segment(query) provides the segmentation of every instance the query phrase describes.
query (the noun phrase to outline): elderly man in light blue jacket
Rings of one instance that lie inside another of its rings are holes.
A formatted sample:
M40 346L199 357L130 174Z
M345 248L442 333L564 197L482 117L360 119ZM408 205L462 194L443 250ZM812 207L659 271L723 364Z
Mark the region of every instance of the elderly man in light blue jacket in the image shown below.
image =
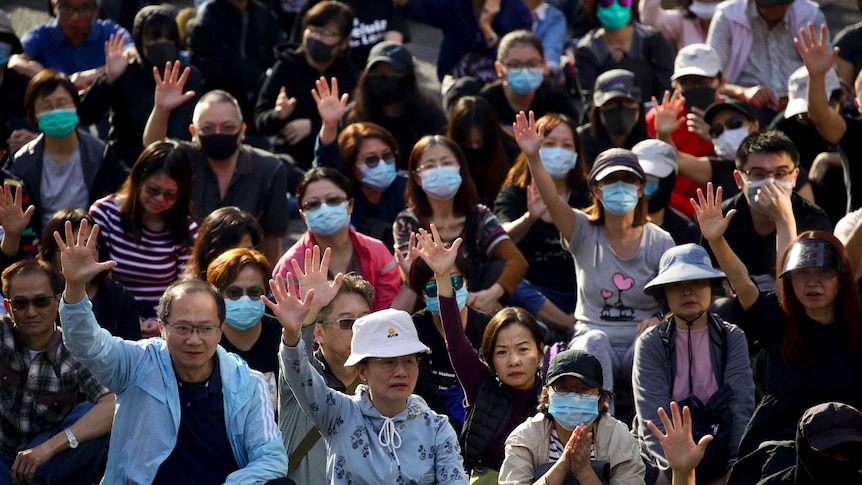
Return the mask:
M114 261L100 263L94 260L97 225L87 238L87 223L83 222L78 236L73 236L70 223L66 223L65 240L55 233L60 249L66 284L60 311L65 343L70 352L107 387L116 393L117 405L104 484L221 483L243 485L281 482L287 471L287 459L262 374L250 369L241 359L218 346L225 317L224 300L212 286L200 281L181 281L170 286L160 300L158 312L161 337L135 342L114 338L98 325L85 290L87 282L95 275L114 266Z

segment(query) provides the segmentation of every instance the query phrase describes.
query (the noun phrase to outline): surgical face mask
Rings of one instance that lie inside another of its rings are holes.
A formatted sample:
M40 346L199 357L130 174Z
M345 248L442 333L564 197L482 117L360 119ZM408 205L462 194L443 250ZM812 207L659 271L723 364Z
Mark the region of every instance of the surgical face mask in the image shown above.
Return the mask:
M344 201L343 203L333 206L324 203L314 210L304 212L308 228L314 235L330 236L335 234L347 227L350 221L350 216L347 210L348 201Z
M599 395L585 395L572 392L568 393L557 393L549 389L549 396L550 402L548 411L551 416L564 428L571 431L581 424L588 426L593 423L599 414L598 406L599 400Z
M529 94L537 90L541 84L544 78L544 70L540 68L536 69L523 68L519 69L512 69L508 70L507 78L507 82L512 91L521 96Z
M714 149L717 155L723 158L730 160L734 159L737 150L743 141L748 135L748 126L743 126L739 128L726 130L718 137L713 140Z
M645 185L644 190L644 194L649 197L653 195L658 189L660 184L660 179L656 178L657 177L648 176Z
M699 1L693 0L691 4L688 9L691 13L701 19L707 20L712 19L716 10L718 3L706 2Z
M465 284L463 286L455 291L455 296L459 311L464 310L469 294ZM428 310L435 315L440 316L439 300L437 296L431 297L424 295L425 304Z
M388 160L380 159L375 167L371 167L364 163L359 166L362 177L362 183L371 188L382 192L388 189L397 176L397 172L394 159Z
M758 212L758 213L765 214L765 210L762 210L760 201L756 197L760 188L770 179L769 178L757 181L745 181L745 194L751 208ZM785 195L789 197L792 191L792 183L788 181L776 180L777 185L782 189Z
M225 160L235 153L239 147L239 139L238 134L225 134L217 133L209 135L199 135L198 137L201 147L202 152L209 158L216 160Z
M408 83L406 78L388 75L386 76L368 76L367 85L369 93L372 99L381 104L385 105L392 104L399 101L404 98L408 90Z
M57 139L64 139L72 133L79 122L79 119L75 108L69 109L60 109L44 112L36 115L39 129L47 136Z
M174 61L178 59L178 52L176 44L172 42L156 42L158 43L146 44L144 47L146 61L151 65L163 69L166 63Z
M671 195L675 186L676 174L672 172L667 177L660 179L652 177L648 177L645 187L644 192L648 197L648 211L651 215L662 209L666 208L670 201ZM653 191L647 194L648 189Z
M575 168L577 160L577 153L561 147L540 148L540 157L545 167L552 179L557 180L566 177L571 170Z
M638 200L638 186L636 185L620 181L602 186L601 188L603 196L602 203L605 209L609 212L616 215L623 215L629 213L637 206Z
M438 200L448 200L454 197L460 188L462 181L459 166L443 166L424 170L419 173L422 183L422 190L428 195Z
M11 53L12 45L8 43L4 42L0 42L0 67L6 66Z
M638 108L616 107L617 108L601 109L601 113L606 131L611 135L621 136L630 134L637 123Z
M261 319L265 312L265 307L264 303L261 299L253 300L247 295L245 295L236 300L225 298L226 314L225 321L230 326L238 330L247 330L255 326Z
M686 90L682 93L685 99L685 108L690 112L694 107L704 110L711 104L715 102L717 90L715 88L705 87L700 87L696 88L691 88Z
M630 23L632 16L632 9L631 5L625 7L617 3L621 0L615 0L610 6L604 6L597 3L596 10L596 17L600 24L605 28L613 31L621 29Z
M324 64L329 62L333 59L336 46L327 44L322 41L309 36L307 36L305 40L305 49L313 61L319 63Z

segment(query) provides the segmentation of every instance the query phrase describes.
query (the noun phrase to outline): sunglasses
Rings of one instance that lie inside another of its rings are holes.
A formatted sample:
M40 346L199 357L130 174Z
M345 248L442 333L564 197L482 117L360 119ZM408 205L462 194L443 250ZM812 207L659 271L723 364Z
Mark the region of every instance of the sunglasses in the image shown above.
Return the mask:
M6 299L14 311L22 311L27 309L31 303L37 308L45 308L51 305L52 301L54 301L54 296L41 296L30 299L22 298Z
M605 7L609 7L615 3L617 3L623 7L629 7L633 4L633 0L597 0L598 5Z
M169 202L176 201L178 197L178 193L172 192L163 191L156 187L151 185L145 185L144 188L145 192L151 197L155 198L161 195L164 199L164 200Z
M722 123L716 123L710 126L709 134L713 139L717 138L727 129L737 129L743 126L745 121L741 118L737 116L731 116L726 120Z
M304 202L302 205L302 209L307 212L316 210L316 209L320 208L323 203L330 207L336 207L346 202L351 199L344 197L330 197L322 201L316 200Z
M360 161L367 166L372 169L377 167L381 161L391 165L395 163L395 154L390 151L386 151L379 157L375 155L371 155L367 156Z
M231 300L237 300L246 294L252 300L257 301L266 293L265 289L260 287L253 287L243 290L245 289L235 286L230 286L225 291L225 297Z
M324 324L333 323L337 323L339 327L344 330L351 330L354 324L357 319L355 318L341 318L343 319L321 321L320 323Z
M437 286L436 282L426 284L423 288L423 291L425 295L431 298L437 297ZM462 288L464 283L463 276L461 275L455 275L451 277L451 282L454 289L458 290Z

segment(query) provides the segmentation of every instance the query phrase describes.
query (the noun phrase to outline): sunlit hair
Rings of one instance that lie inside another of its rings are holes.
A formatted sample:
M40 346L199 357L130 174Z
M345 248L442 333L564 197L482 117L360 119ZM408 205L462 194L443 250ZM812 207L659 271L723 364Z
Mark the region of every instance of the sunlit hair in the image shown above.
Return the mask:
M497 55L498 62L504 62L510 51L513 47L520 46L525 46L534 48L542 59L544 59L544 49L541 39L532 32L528 30L515 30L503 36L499 43Z
M64 284L63 279L59 272L52 266L46 262L39 259L24 259L14 263L4 270L0 276L0 281L2 281L2 292L5 297L10 298L15 297L11 293L11 283L14 278L28 274L41 273L45 275L49 280L49 284L54 295L62 293Z
M370 312L373 307L373 302L375 295L375 291L371 284L360 275L353 273L348 273L343 276L342 283L335 296L333 301L342 295L349 294L354 294L360 296L367 305ZM333 309L332 301L318 312L317 322L322 322L328 319Z
M806 231L798 235L779 259L778 269L783 267L790 251L795 243L806 240L823 240L837 252L841 269L838 274L838 282L839 290L834 303L835 312L834 325L840 325L846 338L848 358L855 354L859 330L860 300L857 287L844 245L831 233L824 231ZM784 338L781 344L781 356L785 364L792 367L808 367L811 363L811 355L802 335L799 322L799 315L805 315L805 309L792 287L791 271L779 280L776 289L780 305L786 316L786 323L784 331Z
M240 274L246 266L251 266L260 271L263 288L267 288L269 277L272 272L272 268L266 257L257 250L244 248L234 248L223 253L210 263L207 270L207 281L216 287L219 291L223 291L236 281Z
M307 171L297 186L296 193L296 199L301 209L304 201L304 196L306 191L311 184L318 181L325 180L329 181L345 193L348 199L352 198L351 188L349 179L339 171L330 167L317 167Z
M361 184L356 176L355 171L359 154L365 141L375 139L379 140L393 152L395 159L396 167L401 165L399 147L397 142L390 132L378 124L370 122L357 122L346 126L338 136L338 144L342 162L343 172L350 180L354 190L358 190Z
M435 146L442 146L449 150L459 163L462 182L460 187L453 200L454 204L453 210L456 215L465 215L473 211L479 202L479 198L477 190L469 171L463 151L455 142L441 135L426 135L418 141L411 152L408 163L408 181L405 192L408 205L425 223L432 214L431 206L426 194L416 180L420 176L417 170L423 155L427 150Z
M570 190L574 191L579 182L586 180L586 164L582 157L580 136L578 135L576 122L570 117L564 114L550 113L539 118L536 122L537 126L543 123L544 127L544 132L546 136L557 127L561 125L565 125L571 130L575 151L579 156L575 168L566 176L566 185ZM513 166L509 171L503 186L514 185L525 190L530 185L532 178L526 157L522 152L517 158Z
M36 116L36 104L38 100L52 94L59 88L63 88L70 96L74 104L76 111L80 106L80 98L78 94L78 90L65 74L52 69L43 69L31 78L25 91L23 102L24 109L27 119L33 128L38 128L38 120Z
M481 343L481 347L482 357L492 372L497 373L493 361L494 349L496 345L500 331L512 325L522 325L527 329L531 336L536 347L539 358L542 359L544 337L541 329L533 315L519 307L506 307L495 314L488 323L484 331Z

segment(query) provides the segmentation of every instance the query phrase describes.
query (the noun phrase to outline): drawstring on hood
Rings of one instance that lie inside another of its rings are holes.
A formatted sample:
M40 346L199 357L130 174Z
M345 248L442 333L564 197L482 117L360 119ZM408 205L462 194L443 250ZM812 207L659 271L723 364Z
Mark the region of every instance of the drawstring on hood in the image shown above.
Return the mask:
M689 390L689 394L694 394L693 383L692 369L693 365L693 354L691 336L691 331L693 323L706 312L702 312L690 321L680 318L685 322L687 331L687 342L688 364L688 372Z
M396 450L400 447L402 442L401 437L392 418L386 416L382 416L383 420L383 424L378 434L378 441L380 445L387 448L394 456L397 464L400 469L400 462Z

